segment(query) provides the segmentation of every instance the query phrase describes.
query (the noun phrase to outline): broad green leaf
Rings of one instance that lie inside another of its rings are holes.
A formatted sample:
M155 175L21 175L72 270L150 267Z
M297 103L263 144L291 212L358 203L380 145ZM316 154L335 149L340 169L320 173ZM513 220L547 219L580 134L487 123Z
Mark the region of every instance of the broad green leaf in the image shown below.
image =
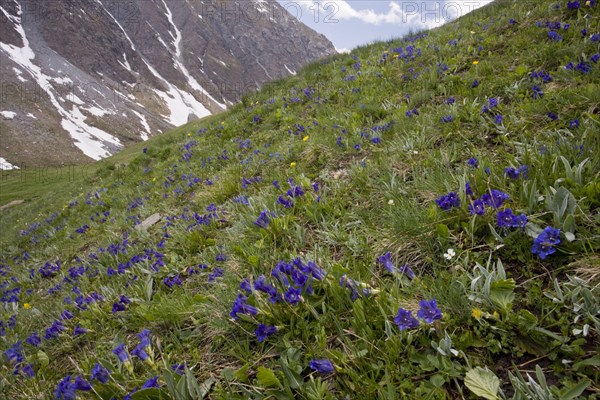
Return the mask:
M281 384L279 380L276 376L273 370L261 366L258 368L257 377L259 384L264 387L281 387Z
M512 279L505 279L492 282L490 286L490 293L489 297L492 302L499 307L504 310L508 310L513 302L515 297L513 291L515 287L515 281Z
M468 389L476 395L489 400L498 400L499 398L498 394L500 387L500 382L494 373L485 368L477 367L467 372L465 378L464 382Z
M46 353L41 350L38 350L37 355L37 359L40 363L42 367L46 367L49 363L49 358Z

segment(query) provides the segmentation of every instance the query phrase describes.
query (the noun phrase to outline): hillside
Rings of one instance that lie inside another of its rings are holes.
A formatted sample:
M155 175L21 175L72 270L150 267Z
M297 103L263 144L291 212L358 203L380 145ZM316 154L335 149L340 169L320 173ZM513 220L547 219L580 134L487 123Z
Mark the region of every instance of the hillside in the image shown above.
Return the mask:
M245 92L254 91L267 81L290 75L309 62L337 53L332 43L300 22L274 0L225 0L198 1L176 0L80 0L58 1L0 0L0 74L2 85L0 100L0 157L21 168L71 165L107 157L131 144L139 142L195 119L222 112L238 101Z
M272 82L225 113L188 124L94 164L36 174L5 170L0 177L1 204L20 199L25 202L0 211L2 257L0 271L1 320L0 392L8 399L224 399L584 399L600 399L600 107L600 7L596 1L497 1L438 29L360 48L310 64L292 77Z

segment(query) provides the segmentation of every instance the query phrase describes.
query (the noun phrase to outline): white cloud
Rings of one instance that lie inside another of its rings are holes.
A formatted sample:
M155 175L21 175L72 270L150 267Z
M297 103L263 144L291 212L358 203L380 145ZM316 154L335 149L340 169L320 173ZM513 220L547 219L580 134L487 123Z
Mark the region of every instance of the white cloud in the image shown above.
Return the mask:
M390 1L386 12L378 12L370 8L356 9L347 0L297 0L288 2L300 5L304 11L314 19L316 23L323 22L331 23L342 20L358 20L368 24L376 25L387 24L406 24L416 28L432 28L440 25L490 2L492 0L468 0L450 1L446 0L434 1L421 0L417 1Z

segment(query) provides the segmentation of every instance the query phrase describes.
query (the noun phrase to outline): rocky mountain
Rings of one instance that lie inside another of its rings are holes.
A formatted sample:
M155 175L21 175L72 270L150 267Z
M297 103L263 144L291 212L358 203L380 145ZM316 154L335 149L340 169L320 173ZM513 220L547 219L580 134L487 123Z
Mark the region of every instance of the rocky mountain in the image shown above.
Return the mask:
M146 139L189 120L221 112L241 98L242 94L276 78L292 74L304 64L335 52L332 43L301 23L274 0L62 0L0 0L0 159L5 167L62 165L103 158L134 142Z

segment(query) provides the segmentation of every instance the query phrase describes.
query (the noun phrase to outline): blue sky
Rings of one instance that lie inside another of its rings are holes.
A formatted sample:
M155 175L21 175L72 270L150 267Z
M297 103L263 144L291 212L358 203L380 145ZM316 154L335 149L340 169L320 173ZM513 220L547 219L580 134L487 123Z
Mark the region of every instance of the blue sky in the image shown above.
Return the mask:
M398 0L276 0L286 9L304 23L330 39L338 50L350 50L357 46L380 40L386 40L404 35L410 31L414 31L436 27L457 17L484 5L489 4L493 0L416 0L412 1Z

